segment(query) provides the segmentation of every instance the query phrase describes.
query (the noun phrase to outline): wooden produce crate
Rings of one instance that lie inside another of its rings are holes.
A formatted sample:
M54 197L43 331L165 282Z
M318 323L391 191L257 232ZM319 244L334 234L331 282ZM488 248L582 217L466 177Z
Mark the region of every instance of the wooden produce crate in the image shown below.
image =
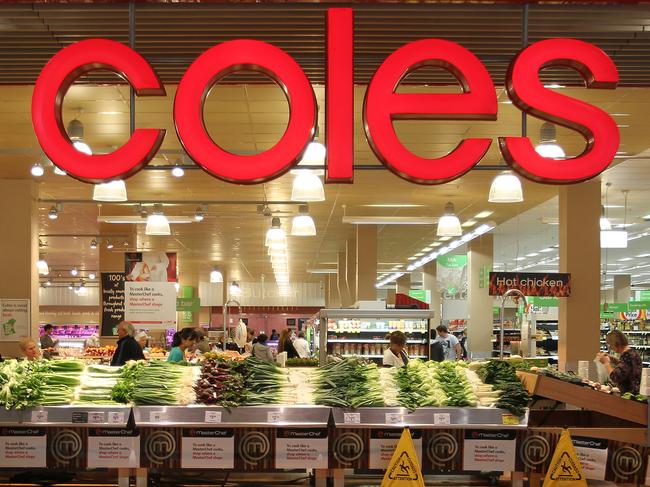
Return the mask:
M554 378L527 372L518 371L517 374L528 392L532 395L554 400L592 411L594 411L642 425L648 426L648 405L635 401L623 399L617 396L594 390L590 388L572 384Z

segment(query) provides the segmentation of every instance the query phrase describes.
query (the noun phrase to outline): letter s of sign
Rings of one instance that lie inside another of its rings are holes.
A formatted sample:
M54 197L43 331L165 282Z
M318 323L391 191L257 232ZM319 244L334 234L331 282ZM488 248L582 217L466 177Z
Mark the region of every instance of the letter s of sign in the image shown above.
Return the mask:
M279 48L265 42L253 40L233 40L216 45L199 56L188 69L178 87L174 102L174 120L179 139L190 157L199 165L213 176L232 183L245 184L259 183L273 179L283 174L299 161L308 143L314 135L317 118L315 95L305 73L291 56ZM230 153L217 145L209 135L204 123L203 114L204 101L212 87L221 79L234 72L242 70L261 72L275 81L284 91L289 104L290 115L286 130L280 141L267 151L258 154L245 156Z
M417 156L404 147L393 128L393 120L415 120L419 119L440 120L497 120L497 101L493 83L487 70L477 57L468 50L453 42L437 39L426 39L407 44L392 53L376 71L368 88L364 102L364 126L371 148L380 161L396 174L409 181L424 184L441 184L459 177L471 169L486 153L491 143L491 138L464 139L453 151L442 157L431 160ZM416 93L400 94L394 93L398 86L412 71L425 66L442 68L452 73L462 86L463 94L426 94Z
M32 120L36 136L43 150L53 163L78 180L93 183L125 178L137 172L153 158L163 141L165 131L158 129L136 129L127 143L109 154L88 155L77 151L72 145L65 131L62 119L62 105L65 94L76 78L92 70L105 69L114 72L129 82L138 96L165 95L165 89L152 68L144 58L132 49L118 42L104 39L91 39L78 42L62 49L46 64L36 82L32 99Z
M587 141L586 150L577 157L560 160L539 156L527 137L511 137L499 138L500 149L507 163L524 176L537 182L560 184L574 183L593 178L607 168L614 158L619 146L620 136L616 123L605 111L579 100L545 89L539 78L539 71L544 68L561 66L573 68L580 73L589 88L614 89L619 81L618 71L612 60L599 48L583 41L571 39L550 39L538 42L526 48L512 61L507 74L506 87L509 96L518 108L539 118L580 132Z

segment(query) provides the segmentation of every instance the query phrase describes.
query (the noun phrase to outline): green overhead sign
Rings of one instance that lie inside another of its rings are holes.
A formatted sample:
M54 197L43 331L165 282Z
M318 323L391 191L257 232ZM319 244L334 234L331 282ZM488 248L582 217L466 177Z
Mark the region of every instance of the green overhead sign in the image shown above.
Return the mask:
M445 255L437 258L437 263L444 267L449 268L456 268L463 267L467 265L468 259L467 255Z
M177 311L188 312L200 312L200 298L177 298Z
M559 299L555 297L538 296L536 297L528 297L527 300L528 304L538 307L545 308L552 308L559 307Z
M408 295L412 298L428 304L431 304L431 291L429 290L409 290L409 291Z

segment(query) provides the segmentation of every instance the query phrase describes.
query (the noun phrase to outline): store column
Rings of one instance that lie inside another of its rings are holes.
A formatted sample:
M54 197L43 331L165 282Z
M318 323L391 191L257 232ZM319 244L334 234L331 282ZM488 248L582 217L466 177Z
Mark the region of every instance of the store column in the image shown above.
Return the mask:
M570 273L572 282L571 296L559 299L559 368L563 371L577 371L578 361L583 360L591 362L599 351L600 329L599 307L600 297L600 232L599 225L601 198L600 179L559 188L559 240L560 272Z
M430 308L434 314L432 328L436 328L441 322L441 315L442 311L441 302L441 295L437 281L437 263L435 260L427 264L423 268L423 289L430 292Z
M355 239L348 239L346 243L346 280L348 289L350 296L350 305L354 304L358 301L357 294L356 274L357 272L357 247Z
M614 275L614 298L614 303L627 303L630 301L631 293L631 275Z
M330 309L341 308L341 303L339 293L338 294L337 278L336 274L327 274L325 281L325 290L326 294L325 298L326 302L326 307Z
M14 315L17 319L15 336L4 335L0 341L0 353L6 358L19 356L18 341L25 336L30 336L38 342L39 304L39 277L36 265L39 258L38 233L38 186L30 180L4 180L0 181L0 227L3 231L2 240L2 252L0 252L0 268L3 272L3 279L0 279L0 300L29 300L29 306L23 301L6 302L6 306L13 305ZM29 319L24 315L27 307L29 311ZM17 322L22 318L26 320L22 322ZM43 257L48 260L47 253Z
M486 280L480 277L491 271L493 262L493 237L490 233L470 241L468 245L468 314L467 337L468 353L475 358L484 358L491 357L492 353L493 323L493 297L490 296Z
M199 265L194 262L190 262L179 259L178 263L177 274L179 289L177 293L177 297L189 299L194 299L199 297L199 286L200 278ZM199 311L181 311L177 313L178 324L176 329L181 329L185 327L192 327L199 328L201 320L200 318L201 314L199 307ZM209 323L209 314L205 318Z
M337 281L337 285L341 302L341 307L346 308L350 307L352 303L350 301L350 295L347 283L346 252L343 251L338 253Z
M374 225L357 225L356 252L356 296L358 301L377 301L376 281L377 277L377 227Z
M407 273L402 276L396 280L397 287L396 292L399 294L403 294L408 295L410 290L411 282L411 277L410 273Z

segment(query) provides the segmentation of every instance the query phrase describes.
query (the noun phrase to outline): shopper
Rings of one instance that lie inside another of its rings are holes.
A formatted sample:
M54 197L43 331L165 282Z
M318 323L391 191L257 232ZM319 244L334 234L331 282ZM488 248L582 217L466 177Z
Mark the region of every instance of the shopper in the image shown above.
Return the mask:
M181 362L185 361L185 352L196 344L199 338L195 328L187 327L174 334L171 351L167 359L168 362Z
M44 332L40 339L40 344L44 359L50 359L54 356L58 355L56 348L59 342L51 336L53 332L53 325L47 324L43 328Z
M303 331L299 331L297 339L293 341L293 345L300 358L309 358L311 355L309 344L305 338L305 334Z
M296 358L300 358L293 344L291 337L293 332L291 329L287 328L281 332L279 339L278 346L278 353L287 352L287 359Z
M401 367L409 363L408 355L405 350L406 340L406 335L400 331L395 331L389 334L389 342L390 340L389 348L386 349L383 356L383 365L389 367Z
M147 343L149 339L149 337L145 331L141 331L136 334L135 338L138 343L143 350L144 351L147 347Z
M33 361L38 359L40 355L39 350L35 341L27 337L23 337L19 342L19 347L24 359L29 361Z
M244 348L244 352L247 353L252 354L252 348L254 344L256 341L255 334L255 330L248 328L247 331L247 336L246 343Z
M621 394L630 393L635 394L639 394L642 368L642 361L638 353L629 346L626 335L616 329L607 334L606 339L607 344L610 350L620 355L618 359L603 352L598 354L598 359L607 369L610 379L620 390Z
M275 340L279 340L279 336L276 330L277 329L272 329L271 334L269 339L273 341Z
M196 348L202 355L211 351L211 347L207 333L203 328L196 328L197 336L197 341Z
M454 335L449 333L448 328L444 325L439 325L436 329L438 337L435 339L442 344L444 352L444 360L461 360L463 355L461 346L458 339Z
M126 321L119 322L117 329L118 336L117 347L111 361L111 366L121 366L132 360L144 360L145 358L141 347L134 337L136 332L135 329L131 323Z
M251 353L254 358L268 362L274 362L274 359L272 351L270 347L266 345L268 338L264 333L260 333L257 338L257 342L252 345L252 349Z

